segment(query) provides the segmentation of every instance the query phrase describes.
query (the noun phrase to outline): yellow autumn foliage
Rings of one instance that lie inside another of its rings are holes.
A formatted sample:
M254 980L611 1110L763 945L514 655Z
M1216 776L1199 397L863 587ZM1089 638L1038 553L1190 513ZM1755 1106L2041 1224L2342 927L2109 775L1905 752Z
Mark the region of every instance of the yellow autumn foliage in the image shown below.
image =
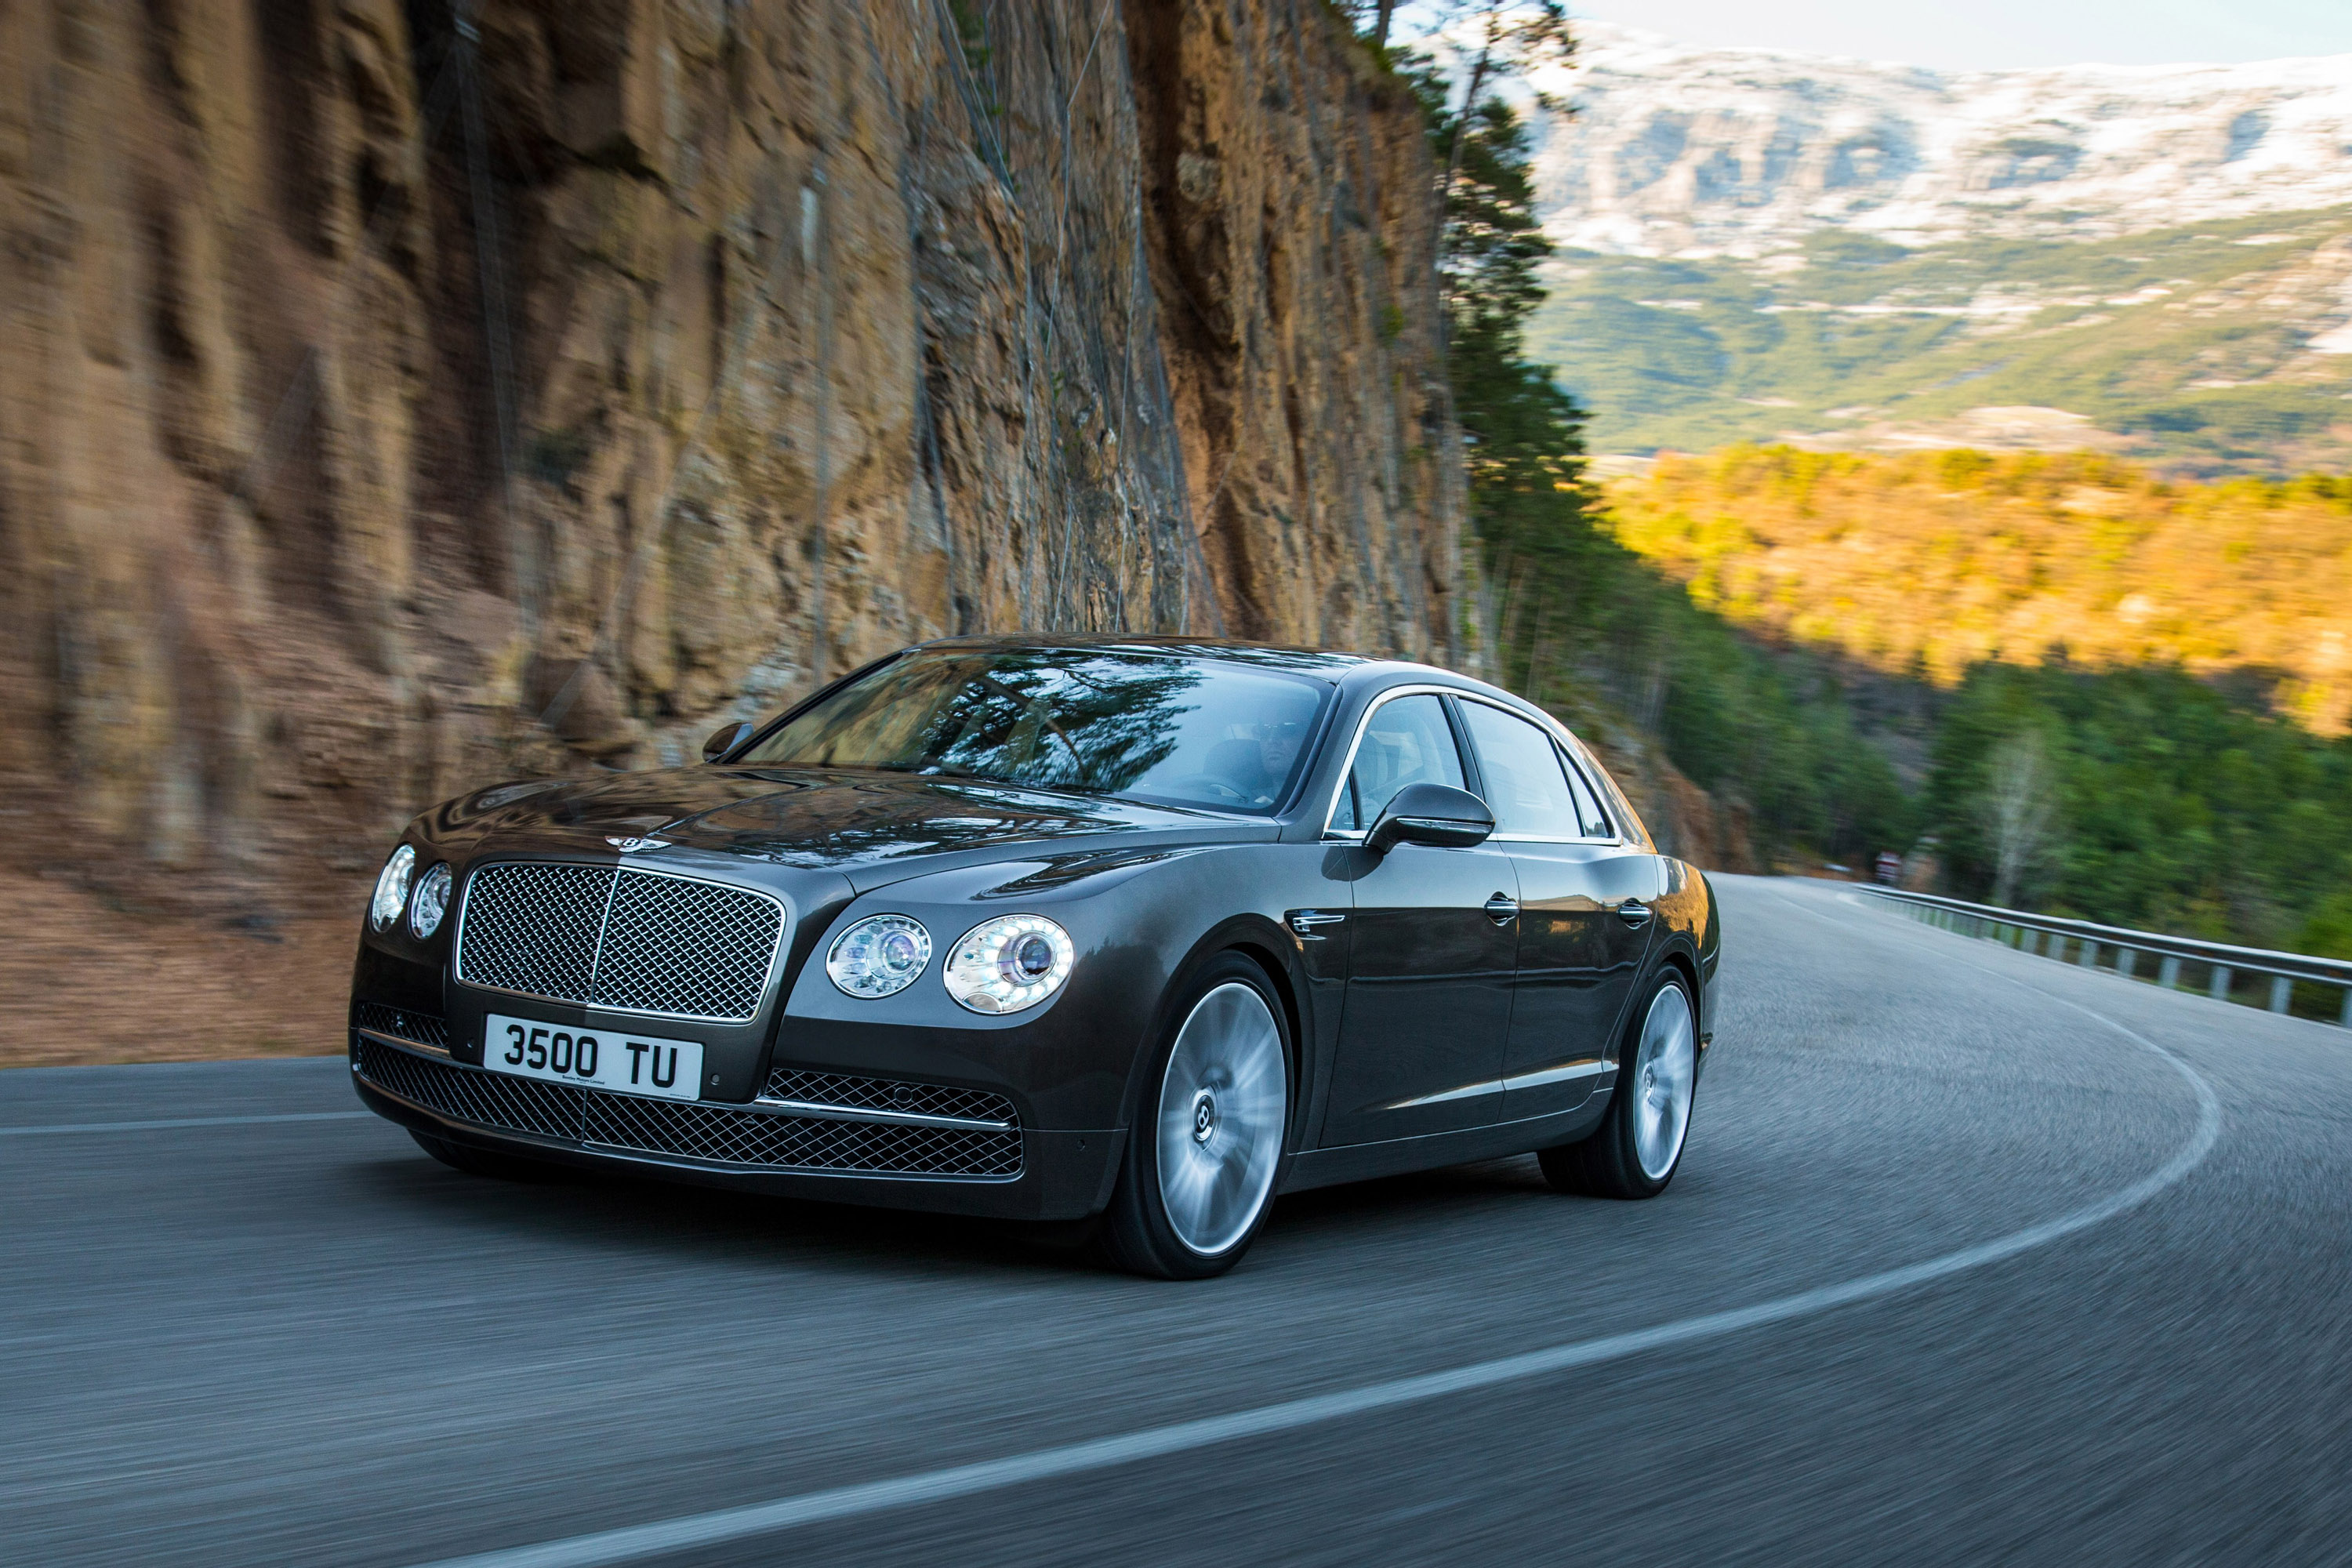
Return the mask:
M1750 629L1838 652L1885 672L1953 685L1970 665L1989 660L2034 665L2059 657L2100 668L2167 662L2207 677L2241 671L2269 684L2275 707L2319 734L2342 734L2352 722L2352 478L2315 474L2285 481L2170 482L2144 468L2092 453L1997 455L1966 449L1886 456L1824 453L1745 445L1698 457L1664 456L1646 475L1608 481L1602 520L1622 543L1685 584L1693 600Z

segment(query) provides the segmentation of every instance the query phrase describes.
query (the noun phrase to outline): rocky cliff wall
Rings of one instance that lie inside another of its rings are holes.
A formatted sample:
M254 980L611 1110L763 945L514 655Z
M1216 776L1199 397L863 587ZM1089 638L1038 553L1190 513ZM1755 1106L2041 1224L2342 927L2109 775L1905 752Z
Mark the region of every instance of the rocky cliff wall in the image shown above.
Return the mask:
M20 858L172 866L299 896L372 868L387 825L434 798L496 775L677 760L719 719L759 712L903 641L985 628L1220 632L1452 658L1464 498L1438 345L1430 174L1415 113L1314 0L486 0L454 12L430 0L28 0L0 9L0 766L42 834L18 834Z

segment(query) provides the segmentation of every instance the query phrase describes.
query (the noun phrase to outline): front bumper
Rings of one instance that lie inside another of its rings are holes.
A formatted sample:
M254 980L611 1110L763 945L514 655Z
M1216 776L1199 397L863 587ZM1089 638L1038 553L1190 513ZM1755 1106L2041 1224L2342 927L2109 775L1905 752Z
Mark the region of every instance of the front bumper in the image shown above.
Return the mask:
M1121 1137L1116 1131L1047 1131L1022 1126L1011 1100L984 1092L776 1068L762 1096L745 1103L657 1100L498 1073L453 1059L428 1041L403 1040L391 1028L354 1028L350 1035L352 1080L362 1103L388 1119L435 1137L572 1165L626 1169L664 1179L803 1198L1029 1220L1069 1220L1097 1213L1108 1203Z

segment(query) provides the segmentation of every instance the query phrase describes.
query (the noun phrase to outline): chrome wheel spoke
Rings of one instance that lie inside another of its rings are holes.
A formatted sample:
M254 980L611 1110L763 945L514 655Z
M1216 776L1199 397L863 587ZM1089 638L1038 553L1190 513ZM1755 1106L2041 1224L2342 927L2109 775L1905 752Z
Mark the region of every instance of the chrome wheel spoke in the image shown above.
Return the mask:
M1269 1194L1286 1114L1287 1082L1274 1017L1256 991L1237 982L1216 986L1193 1007L1171 1053L1157 1116L1157 1151L1161 1202L1171 1226L1186 1247L1205 1256L1226 1250L1249 1231Z
M1634 1151L1644 1175L1656 1182L1673 1171L1687 1130L1696 1073L1696 1036L1687 999L1678 984L1660 988L1643 1022L1630 1087L1637 1098L1633 1110Z

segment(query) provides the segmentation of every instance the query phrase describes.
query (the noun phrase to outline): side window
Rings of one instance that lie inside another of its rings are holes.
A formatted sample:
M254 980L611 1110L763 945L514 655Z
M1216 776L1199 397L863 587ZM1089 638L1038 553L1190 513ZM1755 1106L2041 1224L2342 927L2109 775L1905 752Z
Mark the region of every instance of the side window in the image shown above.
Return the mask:
M1487 792L1487 803L1500 832L1558 839L1584 837L1586 831L1552 738L1531 722L1482 702L1465 700L1460 705Z
M1366 831L1394 795L1408 784L1428 782L1464 788L1466 779L1441 701L1436 696L1424 694L1395 699L1376 709L1366 728L1331 821L1334 831Z
M1570 782L1578 813L1582 822L1585 836L1597 838L1614 837L1615 834L1606 814L1598 804L1593 789L1581 775L1572 762L1566 762L1566 772Z

